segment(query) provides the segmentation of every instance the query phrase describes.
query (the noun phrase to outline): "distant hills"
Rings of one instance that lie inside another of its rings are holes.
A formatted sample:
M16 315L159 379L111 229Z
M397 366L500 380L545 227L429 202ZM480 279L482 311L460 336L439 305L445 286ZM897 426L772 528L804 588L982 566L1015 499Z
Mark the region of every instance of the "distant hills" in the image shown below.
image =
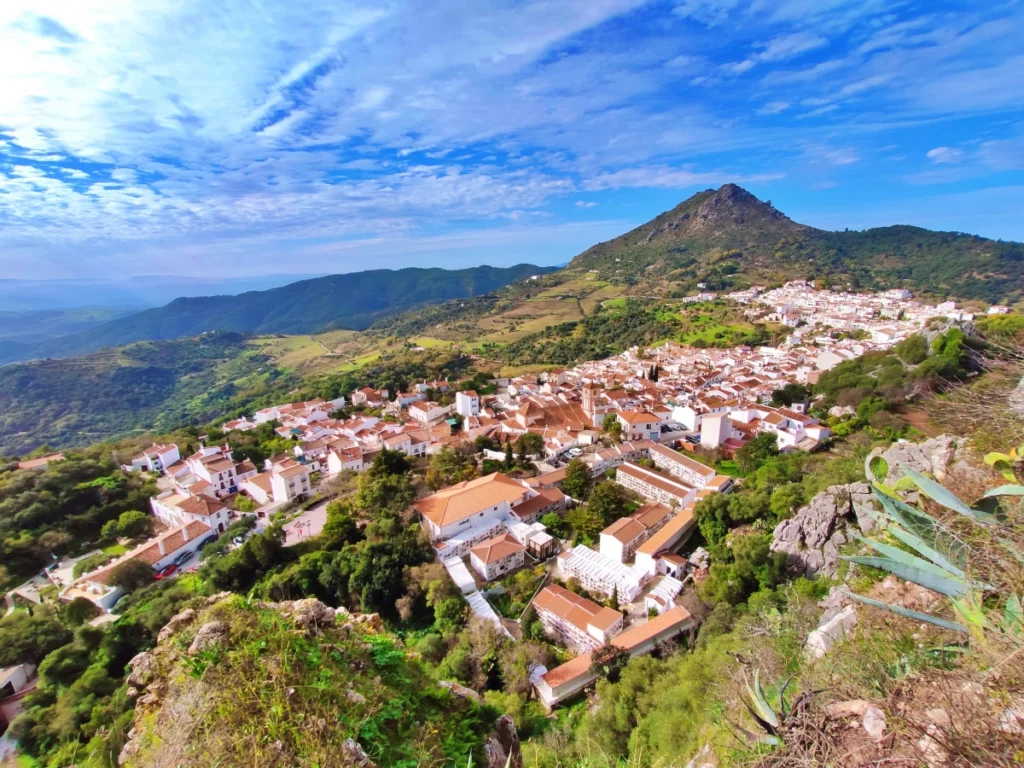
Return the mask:
M138 310L162 305L181 296L236 294L246 291L263 290L318 276L323 273L283 275L283 274L229 277L183 277L156 275L116 279L106 278L30 279L0 279L0 305L6 312L31 312L67 309L118 310Z
M1024 244L998 241L954 232L938 232L910 226L894 226L857 231L825 231L797 223L737 185L729 184L697 193L665 213L615 239L594 246L570 261L567 272L593 271L606 280L640 286L647 291L692 293L701 282L711 291L796 278L821 278L837 286L870 289L899 286L936 296L1010 303L1024 299Z
M0 363L31 359L68 357L145 340L163 340L191 336L214 330L256 334L294 334L341 328L361 330L379 318L426 304L490 293L510 283L549 272L554 268L521 264L505 268L484 266L458 270L409 268L397 270L377 270L321 277L295 282L281 287L229 296L209 296L175 299L168 304L114 319L77 332L33 344L9 337L0 346Z

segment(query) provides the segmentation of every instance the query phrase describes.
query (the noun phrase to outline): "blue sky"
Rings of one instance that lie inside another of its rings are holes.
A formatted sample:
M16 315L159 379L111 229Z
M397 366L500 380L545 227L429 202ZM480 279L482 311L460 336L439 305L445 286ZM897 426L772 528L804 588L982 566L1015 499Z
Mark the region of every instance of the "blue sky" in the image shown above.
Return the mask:
M906 223L1024 241L1024 2L844 2L840 0L521 0L388 1L295 0L5 0L0 12L0 278L315 273L420 265L556 263L646 220L699 190L734 180L804 224L840 229Z

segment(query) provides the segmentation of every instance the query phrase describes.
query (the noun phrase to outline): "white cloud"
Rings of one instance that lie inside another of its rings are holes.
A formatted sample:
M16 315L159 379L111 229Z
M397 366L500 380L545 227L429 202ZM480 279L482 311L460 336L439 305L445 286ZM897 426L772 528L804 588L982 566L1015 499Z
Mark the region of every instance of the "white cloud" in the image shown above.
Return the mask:
M661 165L638 168L629 168L599 174L583 182L583 188L592 191L611 189L647 187L666 188L684 188L696 186L717 186L728 182L741 183L760 183L778 180L783 176L779 173L771 173L744 175L725 172L697 172L684 168L676 168Z
M791 105L786 101L771 101L764 105L757 113L761 115L776 115L786 110Z
M952 163L959 162L963 156L962 150L945 146L941 146L931 149L926 153L926 157L934 163Z
M584 201L580 200L575 202L575 206L579 208L591 208L596 207L599 203L592 201Z
M801 31L778 36L756 46L758 50L746 59L726 65L726 69L733 74L741 74L751 69L758 64L785 61L829 44L827 38L812 32Z

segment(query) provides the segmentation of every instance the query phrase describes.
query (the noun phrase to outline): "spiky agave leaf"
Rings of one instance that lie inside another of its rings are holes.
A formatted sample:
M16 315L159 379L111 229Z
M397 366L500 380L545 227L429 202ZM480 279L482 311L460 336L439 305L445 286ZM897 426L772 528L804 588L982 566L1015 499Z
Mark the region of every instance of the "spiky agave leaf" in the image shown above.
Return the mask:
M1003 496L1024 496L1024 485L1016 484L1008 484L996 488L986 492L982 498L989 498Z
M933 561L929 561L898 548L873 539L861 536L857 536L856 538L881 554L889 558L903 563L908 566L932 573L941 577L964 579L964 573L958 569L949 570ZM898 531L905 533L896 527L892 527L889 532L894 534ZM915 538L912 534L907 537L912 540Z
M967 561L965 545L955 537L943 523L900 499L884 498L882 503L890 519L904 530L915 535L932 551L940 553L956 567L962 570L965 566Z
M759 680L759 670L755 669L754 674L754 685L752 689L748 681L746 686L754 708L756 708L758 721L766 724L766 729L770 733L774 734L780 723L778 716L767 701Z
M970 633L966 626L937 617L873 599L843 589L839 591L853 599L876 608L900 615L906 618L930 623L941 628L960 633Z
M929 562L928 569L920 568L900 560L884 557L842 556L842 559L861 565L878 568L889 572L898 577L953 598L960 597L967 591L968 585L962 580L937 573L935 568Z
M922 555L943 570L962 579L966 578L964 571L958 567L942 554L929 546L919 537L914 534L896 526L889 528L890 534Z
M1021 458L1018 454L1018 449L1013 449L1009 454L998 452L992 452L985 455L984 462L998 471L1004 478L1013 482L1016 478L1013 468L1013 464Z
M965 593L962 597L951 600L955 612L968 628L972 636L980 643L985 643L985 633L991 626L982 604L980 595L973 591Z
M980 523L990 523L995 519L992 515L972 509L965 504L951 492L934 480L925 476L909 467L900 465L906 476L910 477L921 491L935 502L970 519Z

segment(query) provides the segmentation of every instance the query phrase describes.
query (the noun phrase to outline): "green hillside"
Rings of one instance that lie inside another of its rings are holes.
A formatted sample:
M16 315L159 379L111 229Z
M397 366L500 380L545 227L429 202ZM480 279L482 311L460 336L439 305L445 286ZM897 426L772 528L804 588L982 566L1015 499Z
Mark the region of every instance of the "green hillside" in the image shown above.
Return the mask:
M214 296L179 298L164 306L147 310L81 331L25 348L9 345L6 350L0 349L0 363L32 358L72 356L143 340L160 340L191 336L213 330L263 334L274 333L308 333L335 328L364 329L379 318L418 306L458 298L488 294L506 285L553 269L520 263L507 269L483 266L459 270L408 268L395 271L377 270L315 278L264 291L253 291L234 296Z
M240 334L214 333L195 339L137 343L123 348L62 360L49 360L0 366L0 455L20 454L44 443L62 447L85 444L146 429L166 431L199 418L215 414L242 396L252 397L272 386L282 387L293 379L268 363L269 358L249 348Z
M719 189L702 191L647 223L612 240L595 245L571 261L566 273L593 272L602 280L627 283L640 289L683 295L696 291L700 282L713 291L798 278L822 278L836 286L860 288L906 287L917 293L993 302L1015 302L1024 298L1024 245L952 232L937 232L910 226L895 226L857 231L825 231L799 224L738 186L729 183Z

